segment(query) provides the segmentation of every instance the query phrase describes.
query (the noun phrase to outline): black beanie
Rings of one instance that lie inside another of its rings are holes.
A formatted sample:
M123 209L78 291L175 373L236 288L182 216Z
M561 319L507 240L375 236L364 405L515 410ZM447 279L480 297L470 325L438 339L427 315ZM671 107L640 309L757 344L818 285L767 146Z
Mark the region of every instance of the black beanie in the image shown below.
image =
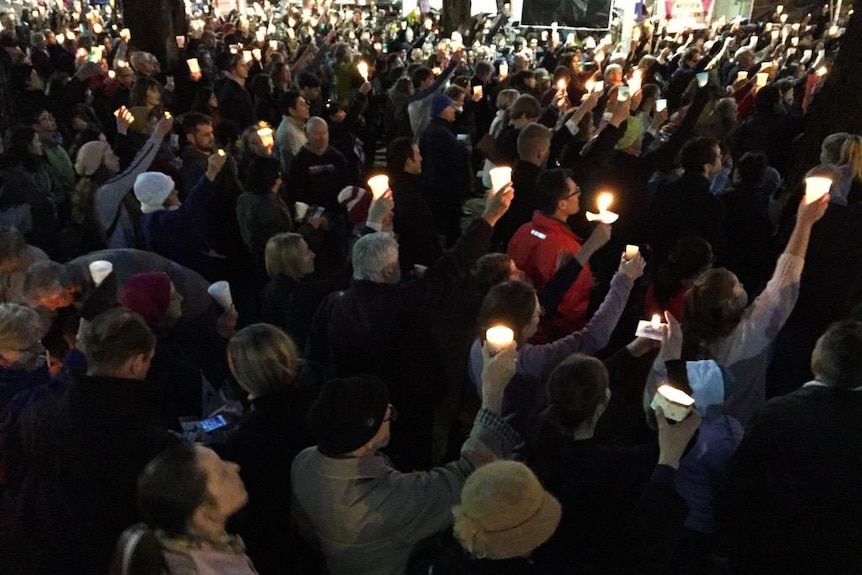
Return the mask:
M347 378L331 380L325 383L318 397L308 412L308 423L317 440L319 451L325 455L332 456L347 454L359 448L373 438L382 424L388 408L389 394L386 384L378 377L371 375L360 375Z

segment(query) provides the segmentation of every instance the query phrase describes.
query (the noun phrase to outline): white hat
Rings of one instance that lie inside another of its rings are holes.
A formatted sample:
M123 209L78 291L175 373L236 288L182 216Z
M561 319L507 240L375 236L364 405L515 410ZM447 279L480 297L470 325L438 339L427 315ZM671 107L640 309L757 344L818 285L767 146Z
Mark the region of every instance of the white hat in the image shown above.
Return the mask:
M141 204L141 211L145 214L156 212L164 209L164 202L175 188L175 184L172 178L160 172L146 172L137 176L134 186L134 194Z

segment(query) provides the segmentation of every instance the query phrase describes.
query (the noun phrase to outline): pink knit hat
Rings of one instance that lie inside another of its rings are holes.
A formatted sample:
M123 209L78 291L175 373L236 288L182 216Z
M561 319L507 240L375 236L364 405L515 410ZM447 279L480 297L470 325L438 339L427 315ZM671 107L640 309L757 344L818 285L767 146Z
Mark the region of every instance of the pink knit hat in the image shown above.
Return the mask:
M146 273L136 274L121 290L118 298L121 305L141 315L149 325L158 325L164 318L170 302L171 286L171 281L167 273Z

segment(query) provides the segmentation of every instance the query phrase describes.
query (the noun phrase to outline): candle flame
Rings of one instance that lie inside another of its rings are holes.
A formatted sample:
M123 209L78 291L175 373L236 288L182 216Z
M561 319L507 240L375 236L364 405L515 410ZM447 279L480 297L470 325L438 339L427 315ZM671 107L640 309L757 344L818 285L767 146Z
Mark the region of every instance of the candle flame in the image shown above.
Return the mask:
M600 214L605 213L613 202L613 194L606 192L599 194L597 201L597 206Z
M368 63L364 61L360 61L357 65L357 70L364 80L368 81L369 68Z
M653 314L651 318L651 327L656 330L660 329L661 327L661 316L658 314Z

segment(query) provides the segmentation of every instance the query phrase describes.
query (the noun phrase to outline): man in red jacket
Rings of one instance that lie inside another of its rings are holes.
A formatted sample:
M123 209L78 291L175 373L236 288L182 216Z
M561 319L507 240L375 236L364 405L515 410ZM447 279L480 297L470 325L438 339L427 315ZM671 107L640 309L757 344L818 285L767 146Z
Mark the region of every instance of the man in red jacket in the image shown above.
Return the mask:
M508 253L517 267L523 271L537 290L541 289L557 270L561 257L574 256L581 250L583 241L572 230L567 223L567 219L579 211L580 189L572 178L569 170L553 169L542 173L536 182L539 210L534 212L531 222L521 225L508 244ZM581 273L565 295L554 317L546 317L541 321L536 341L552 341L581 328L585 325L593 279L589 266L585 261Z

